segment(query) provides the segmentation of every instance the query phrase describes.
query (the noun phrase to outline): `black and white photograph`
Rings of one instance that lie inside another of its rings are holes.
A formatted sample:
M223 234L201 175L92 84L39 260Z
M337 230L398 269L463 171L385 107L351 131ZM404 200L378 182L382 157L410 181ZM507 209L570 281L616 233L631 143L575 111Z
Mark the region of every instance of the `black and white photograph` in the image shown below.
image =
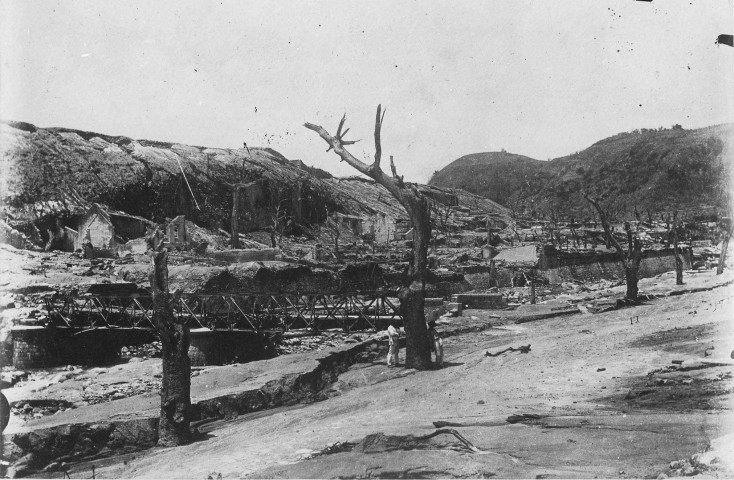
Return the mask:
M451 478L592 479L734 478L734 0L354 0L160 0L0 0L0 478L101 479L444 479Z

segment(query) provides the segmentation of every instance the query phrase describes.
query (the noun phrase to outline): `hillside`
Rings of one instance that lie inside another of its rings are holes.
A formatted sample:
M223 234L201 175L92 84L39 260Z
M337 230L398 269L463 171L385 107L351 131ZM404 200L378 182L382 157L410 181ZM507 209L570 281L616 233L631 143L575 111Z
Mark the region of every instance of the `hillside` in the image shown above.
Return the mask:
M198 224L212 229L228 227L232 210L232 184L262 180L264 187L253 212L245 212L244 227L255 229L270 225L274 207L279 205L300 224L309 225L323 221L327 211L358 215L386 214L398 218L407 218L405 211L384 188L367 179L337 179L322 170L308 166L300 160L289 160L271 148L219 149L129 138L63 128L40 128L24 122L0 122L0 205L3 217L44 223L57 216L71 216L80 214L90 202L101 202L113 208L157 221L183 214ZM507 208L478 196L445 188L419 186L440 203L447 193L459 198L460 204L475 206L480 210L507 217ZM300 196L301 206L295 205Z
M680 209L691 213L711 211L722 202L724 171L732 165L734 152L731 148L731 141L734 135L734 124L725 124L694 130L675 129L652 130L645 129L616 135L600 141L580 152L548 161L541 161L504 152L481 153L463 156L434 174L428 185L462 188L517 210L538 216L545 216L557 213L564 215L585 215L590 213L581 193L585 190L614 200L622 209L631 210L636 206L639 211L665 211Z

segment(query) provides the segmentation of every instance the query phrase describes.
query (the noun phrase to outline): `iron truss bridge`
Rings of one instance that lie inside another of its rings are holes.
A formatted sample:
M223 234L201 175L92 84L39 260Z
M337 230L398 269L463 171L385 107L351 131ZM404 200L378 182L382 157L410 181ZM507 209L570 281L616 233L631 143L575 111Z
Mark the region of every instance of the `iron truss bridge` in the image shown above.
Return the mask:
M302 328L317 330L339 327L348 332L354 330L378 329L378 325L391 321L402 323L397 299L381 292L361 292L341 294L182 294L173 306L175 315L182 321L187 322L190 328L206 328L211 330L232 331L274 332ZM46 299L49 321L47 326L72 328L83 330L102 328L115 329L154 329L152 321L152 297L144 294L106 295L85 294L77 295L56 294Z

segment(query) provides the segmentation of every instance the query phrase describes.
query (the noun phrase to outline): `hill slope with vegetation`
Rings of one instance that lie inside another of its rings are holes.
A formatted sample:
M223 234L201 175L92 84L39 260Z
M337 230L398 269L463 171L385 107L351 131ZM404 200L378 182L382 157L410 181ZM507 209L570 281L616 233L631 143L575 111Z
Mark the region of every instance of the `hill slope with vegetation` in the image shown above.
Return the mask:
M271 148L220 149L129 138L63 128L39 128L25 122L0 122L0 217L37 222L49 221L56 217L80 215L92 201L103 203L113 208L160 222L181 214L200 225L215 230L219 228L228 229L232 211L232 185L257 181L263 186L253 211L243 212L248 228L257 229L270 224L277 208L304 226L323 222L328 211L364 216L382 213L395 217L407 218L405 211L384 188L367 179L352 180L334 178L328 172L308 166L299 160L290 160ZM436 202L449 198L506 217L509 209L484 198L449 188L420 186Z
M734 124L725 124L687 131L676 125L673 129L639 130L619 134L600 141L581 152L547 161L541 161L504 152L482 153L464 156L434 174L428 185L462 188L476 194L485 196L516 211L540 217L556 214L585 216L589 214L588 204L583 200L583 192L605 198L618 204L620 209L661 212L679 209L693 214L713 211L723 203L734 152L731 147L734 136Z

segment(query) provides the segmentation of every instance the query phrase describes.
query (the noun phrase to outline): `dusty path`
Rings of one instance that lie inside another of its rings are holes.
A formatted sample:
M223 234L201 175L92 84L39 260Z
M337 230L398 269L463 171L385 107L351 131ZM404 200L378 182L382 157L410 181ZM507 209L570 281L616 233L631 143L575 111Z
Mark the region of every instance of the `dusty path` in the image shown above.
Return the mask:
M209 425L206 439L175 449L157 450L96 463L97 476L203 478L215 472L227 477L353 477L357 476L414 477L478 476L523 477L654 477L668 469L669 463L703 450L711 440L734 433L734 419L731 414L734 337L731 314L734 310L734 293L729 286L710 291L656 300L647 305L594 315L572 315L451 337L445 343L447 366L442 370L421 372L388 368L381 364L360 364L343 374L330 391L331 399L307 405L261 412ZM343 452L302 460L336 442L357 442L376 431L391 435L424 435L435 430L431 422L441 420L468 425L456 428L487 455L468 454L452 436L437 436L422 448ZM506 417L521 413L537 414L546 417L529 424L507 424ZM484 353L531 343L532 351L487 358ZM70 473L73 478L88 474L91 463L77 465ZM671 366L673 360L685 360L682 370L647 373ZM640 322L630 323L630 317L638 317ZM480 316L477 310L465 314Z

